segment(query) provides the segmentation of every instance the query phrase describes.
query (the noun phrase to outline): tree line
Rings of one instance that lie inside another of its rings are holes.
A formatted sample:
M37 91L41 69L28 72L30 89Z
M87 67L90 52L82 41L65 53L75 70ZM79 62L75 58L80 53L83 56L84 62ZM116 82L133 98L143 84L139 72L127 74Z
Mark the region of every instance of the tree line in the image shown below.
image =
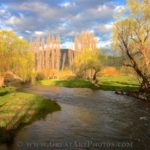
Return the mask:
M68 63L67 68L68 69L74 72L75 75L79 78L84 78L89 79L96 80L96 76L100 68L100 52L96 45L97 41L93 33L87 32L83 32L79 35L75 34L74 43L75 50L68 49L67 53L61 54L61 50L60 48L61 40L59 36L50 36L49 34L45 41L44 37L38 37L30 42L28 42L24 39L20 39L13 31L0 30L0 40L1 44L0 51L0 59L2 60L0 64L0 73L3 74L8 71L11 71L21 77L25 81L30 81L37 76L42 73L46 74L45 78L59 78L59 72L65 69L67 67L65 66L66 58Z
M72 70L76 75L79 78L86 78L94 80L96 80L96 74L99 72L100 68L100 53L96 45L97 42L95 37L92 33L88 32L83 32L79 35L76 34L74 40L74 44L75 50L68 49L67 56L65 52L61 58L60 39L59 35L56 37L48 35L47 40L39 37L34 40L30 42L30 51L33 53L34 57L34 66L35 72L43 72L46 70L49 72L47 76L52 77L57 76L60 70L64 70L65 66L66 57L68 60L68 69Z

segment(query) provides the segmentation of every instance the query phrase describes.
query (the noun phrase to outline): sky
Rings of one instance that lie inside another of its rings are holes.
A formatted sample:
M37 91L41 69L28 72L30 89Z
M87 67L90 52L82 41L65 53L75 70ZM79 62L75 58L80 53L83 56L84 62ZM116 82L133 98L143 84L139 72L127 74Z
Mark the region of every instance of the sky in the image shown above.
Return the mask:
M106 48L110 47L112 32L111 33L113 22L115 22L115 15L120 11L125 9L126 1L124 0L0 0L0 29L7 29L15 31L17 35L28 40L39 35L46 37L49 33L52 35L61 35L61 48L73 48L73 44L74 34L83 31L90 31L94 33L98 41L98 46L101 48Z

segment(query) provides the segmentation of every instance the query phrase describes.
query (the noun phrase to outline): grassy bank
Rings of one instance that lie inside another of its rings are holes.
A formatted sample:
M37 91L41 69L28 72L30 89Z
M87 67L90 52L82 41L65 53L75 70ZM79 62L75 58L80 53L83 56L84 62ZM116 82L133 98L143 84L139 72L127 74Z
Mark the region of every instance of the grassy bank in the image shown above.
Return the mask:
M50 80L44 80L38 81L38 84L43 85L54 87L54 86L58 87L62 87L75 88L97 88L95 85L90 82L86 80L81 79L67 80L58 80L52 79Z
M131 76L117 76L113 77L109 76L105 76L103 77L99 77L98 79L100 87L100 89L108 91L134 91L138 90L139 86L139 82L138 81L135 77Z
M14 87L6 87L4 88L0 87L0 96L3 96L7 94L15 91L17 89Z
M52 86L61 87L78 88L84 88L99 89L109 91L133 91L137 90L139 85L138 82L134 77L130 76L120 76L122 75L114 77L110 76L99 77L98 79L98 83L99 87L97 87L89 81L81 79L67 80L52 80L54 79L48 80L44 80L38 81L38 84L43 85L49 86L54 87Z
M43 97L38 96L31 94L19 92L12 92L10 88L10 92L8 89L9 88L3 89L1 87L0 92L4 93L5 90L9 92L8 93L2 96L0 96L0 143L8 142L10 141L12 137L14 137L18 130L24 126L29 124L35 121L45 117L48 113L51 113L55 111L60 110L60 107L56 102Z

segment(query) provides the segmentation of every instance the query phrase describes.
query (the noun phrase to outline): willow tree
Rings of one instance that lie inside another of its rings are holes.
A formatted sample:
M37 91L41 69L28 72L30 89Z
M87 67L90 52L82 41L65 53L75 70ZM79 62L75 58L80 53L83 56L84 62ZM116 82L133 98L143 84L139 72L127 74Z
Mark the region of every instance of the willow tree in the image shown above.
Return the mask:
M115 48L116 49L120 50L121 53L124 59L124 65L130 67L132 67L138 76L141 80L141 86L140 90L143 91L150 91L150 0L139 1L137 0L131 0L129 1L128 2L128 7L130 11L130 15L124 19L118 21L114 24L113 31L113 44Z
M100 50L97 49L96 44L96 39L92 33L88 32L82 32L79 37L76 34L75 37L75 47L77 50L75 49L75 56L73 61L72 62L72 68L77 77L81 78L85 78L92 79L95 83L97 74L99 72L101 67L100 56Z
M3 74L8 71L10 71L16 74L21 77L24 81L31 79L32 75L33 67L33 57L32 53L28 51L28 43L24 39L20 39L14 32L6 30L0 30L0 73Z

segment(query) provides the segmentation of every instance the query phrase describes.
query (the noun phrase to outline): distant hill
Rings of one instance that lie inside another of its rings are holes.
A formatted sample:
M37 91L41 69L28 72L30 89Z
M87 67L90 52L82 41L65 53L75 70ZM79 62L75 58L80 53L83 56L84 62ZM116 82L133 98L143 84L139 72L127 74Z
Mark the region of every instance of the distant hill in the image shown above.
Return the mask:
M106 55L111 56L113 55L113 53L112 49L108 48L101 48L101 52Z
M62 68L63 67L63 59L64 59L64 57L65 57L64 66L66 67L67 66L69 65L69 58L68 58L69 49L61 49L60 68ZM73 56L74 56L74 50L72 50L70 49L70 51L73 53ZM65 56L64 56L65 55Z
M110 66L121 67L122 65L122 57L118 56L112 56L114 55L110 52L112 51L108 51L108 54L105 50L101 52L103 53L103 54L101 58L100 58L102 62L103 65L106 66ZM61 53L60 64L60 68L62 68L63 66L63 59L64 55L66 55L65 58L64 67L66 67L69 65L69 61L68 54L69 49L61 49ZM72 50L71 51L73 54L74 57L75 52L76 51ZM110 54L112 55L109 55Z

